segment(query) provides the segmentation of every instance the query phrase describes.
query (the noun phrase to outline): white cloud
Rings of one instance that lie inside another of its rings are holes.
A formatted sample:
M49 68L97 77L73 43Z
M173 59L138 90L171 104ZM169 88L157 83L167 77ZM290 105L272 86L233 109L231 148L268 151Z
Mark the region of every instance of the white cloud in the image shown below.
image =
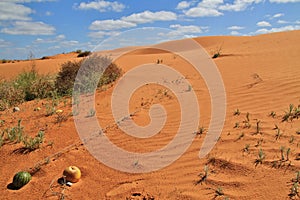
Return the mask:
M223 0L203 0L195 7L188 9L190 10L184 11L184 12L186 16L193 17L214 17L224 15L218 10L218 6L222 4L223 4Z
M166 41L180 39L184 37L185 38L197 37L197 36L205 30L207 29L207 27L203 27L192 25L186 25L186 26L178 24L174 24L169 26L172 30L167 32L162 32L157 35L160 37L160 41L158 42L164 42ZM163 40L161 40L161 38L166 38Z
M21 21L17 21L13 23L13 27L4 28L1 30L1 34L2 33L14 35L51 35L55 33L55 28L42 22L37 22Z
M66 47L75 46L79 44L79 42L74 40L69 40L71 41L63 41L59 44L62 46Z
M3 39L0 39L0 47L3 48L8 47L12 45L12 43Z
M290 23L290 22L283 20L278 20L277 23L280 24L286 24Z
M300 0L268 0L272 3L295 3L300 2Z
M30 8L23 5L18 4L11 2L0 2L0 21L9 20L29 20L31 19L28 15L32 14L34 11Z
M184 12L187 16L192 17L214 17L223 15L224 14L215 9L210 8L196 7L194 8L192 8L185 12Z
M93 22L92 23L89 28L91 30L97 30L101 31L106 30L117 30L125 28L131 28L137 26L135 23L125 21L121 20L97 20Z
M241 33L237 31L231 31L230 34L233 35L241 35Z
M298 30L300 29L300 25L296 25L294 26L290 25L288 26L280 27L276 28L266 29L267 28L259 29L255 32L250 34L262 34L271 33L278 32L289 31Z
M95 39L99 39L103 38L107 36L114 36L120 33L118 32L114 32L116 31L112 32L99 31L97 32L93 32L89 33L89 34L88 36Z
M175 20L177 19L177 15L175 13L167 11L152 12L147 10L148 11L146 11L139 13L135 13L129 16L123 17L122 16L121 20L132 23L141 24L146 23L150 23L156 21L170 21Z
M282 13L279 13L275 14L271 17L274 18L278 18L284 16L284 14Z
M226 3L226 4L220 6L219 9L229 11L236 11L236 12L245 10L250 6L253 4L257 4L262 2L265 0L234 0L233 4Z
M226 29L233 30L241 30L245 28L246 27L236 26L231 26Z
M92 9L97 10L100 12L104 12L111 11L120 12L124 10L125 6L125 5L116 1L113 2L109 1L101 0L97 0L99 1L94 1L86 3L85 2L81 2L78 6L74 5L79 9L84 10L88 10Z
M265 21L261 21L259 22L255 25L262 27L270 27L271 25L269 22Z
M35 44L40 43L38 44L45 43L54 43L62 41L66 38L65 35L61 34L59 35L54 38L42 39L43 38L38 38L32 43L37 43Z
M180 2L179 2L176 8L177 9L185 9L190 7L192 3L193 2L182 1Z

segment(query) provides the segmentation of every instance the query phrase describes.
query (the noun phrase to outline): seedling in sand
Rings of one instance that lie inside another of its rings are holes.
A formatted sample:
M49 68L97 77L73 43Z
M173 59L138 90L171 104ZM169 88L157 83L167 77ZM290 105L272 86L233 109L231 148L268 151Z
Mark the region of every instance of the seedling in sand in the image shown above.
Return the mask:
M202 126L197 129L199 130L195 132L196 135L200 135L200 136L206 132L206 129Z
M237 139L237 141L243 138L244 136L244 132L242 132Z
M33 138L31 137L25 137L23 141L24 146L25 147L21 149L21 152L26 153L33 151L40 148L42 143L44 142L44 133L43 131L39 131L37 135Z
M294 141L295 137L293 136L291 136L289 140L289 142L291 145Z
M236 122L234 127L232 128L239 128L239 122Z
M224 194L223 189L220 187L218 187L215 191L215 198L221 196L225 195Z
M275 118L276 116L276 112L272 111L271 111L269 115L270 117Z
M280 147L281 156L281 160L284 161L285 160L284 155L285 147L283 146Z
M243 153L244 152L248 153L249 151L250 145L248 144L247 143L243 149Z
M275 138L276 140L280 139L280 138L282 134L280 129L277 129L276 132Z
M208 177L209 168L208 165L205 165L204 168L204 173L200 173L199 176L201 177L199 181L196 182L196 186L198 184L202 184L202 182L205 182Z
M255 134L261 134L261 125L260 127L261 121L259 120L257 120L256 125L256 130Z
M236 109L233 114L235 116L239 116L241 113L239 109Z
M255 161L255 166L259 165L257 164L262 164L263 160L265 159L265 155L262 149L260 149L258 155L258 157Z

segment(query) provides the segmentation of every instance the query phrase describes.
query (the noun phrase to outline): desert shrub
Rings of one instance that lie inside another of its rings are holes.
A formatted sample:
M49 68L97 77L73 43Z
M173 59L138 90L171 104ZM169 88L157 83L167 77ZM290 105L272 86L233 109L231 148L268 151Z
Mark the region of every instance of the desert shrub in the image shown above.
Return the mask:
M93 55L85 59L84 60L64 63L58 75L55 83L57 90L60 95L71 95L75 86L77 92L85 93L92 92L98 87L114 82L121 74L121 70L116 64L112 63L112 61L109 57L105 57L97 55ZM75 82L77 76L77 80L75 84ZM84 66L81 68L79 67Z
M4 79L0 84L0 110L4 110L10 107L20 105L18 104L38 98L42 99L43 98L51 97L54 91L55 91L54 78L49 75L39 75L34 69L30 71L25 71L21 73L14 79L9 81Z
M10 107L15 106L23 102L25 97L25 95L23 91L21 89L14 87L14 83L9 81L5 81L5 80L0 83L0 110L2 111Z
M88 51L81 52L81 49L77 57L86 57L90 55L92 54L90 53L92 52Z
M81 65L82 61L82 60L80 61L75 61L73 62L69 61L65 63L62 64L61 69L58 74L56 78L55 84L55 88L56 88L58 93L63 96L66 95L71 95L75 79L78 71Z
M79 49L74 52L79 54L82 53L82 50Z

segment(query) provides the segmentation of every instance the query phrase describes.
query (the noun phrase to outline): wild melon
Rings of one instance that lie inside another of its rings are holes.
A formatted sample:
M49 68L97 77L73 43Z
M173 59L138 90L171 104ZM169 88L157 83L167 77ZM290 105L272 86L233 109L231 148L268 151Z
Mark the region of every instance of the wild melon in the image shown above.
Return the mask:
M13 186L17 188L20 188L27 184L31 179L31 174L25 171L21 171L17 173L16 173L13 178Z

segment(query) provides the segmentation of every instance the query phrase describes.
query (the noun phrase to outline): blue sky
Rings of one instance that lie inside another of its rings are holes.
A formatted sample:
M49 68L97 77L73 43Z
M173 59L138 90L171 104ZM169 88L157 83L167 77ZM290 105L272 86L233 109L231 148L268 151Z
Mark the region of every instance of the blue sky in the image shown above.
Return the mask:
M27 59L31 51L38 58L44 56L73 51L77 49L92 50L103 41L112 36L116 38L109 40L115 45L109 46L107 42L102 46L109 49L129 45L139 45L155 43L170 39L179 39L185 37L193 37L215 35L254 35L274 32L300 29L300 0L189 0L183 1L177 0L63 0L0 0L0 59ZM151 32L148 28L141 32L132 30L147 27L157 27L164 28L159 35L160 29ZM121 32L121 40L117 40ZM128 35L122 34L127 31ZM156 31L156 35L151 37Z

